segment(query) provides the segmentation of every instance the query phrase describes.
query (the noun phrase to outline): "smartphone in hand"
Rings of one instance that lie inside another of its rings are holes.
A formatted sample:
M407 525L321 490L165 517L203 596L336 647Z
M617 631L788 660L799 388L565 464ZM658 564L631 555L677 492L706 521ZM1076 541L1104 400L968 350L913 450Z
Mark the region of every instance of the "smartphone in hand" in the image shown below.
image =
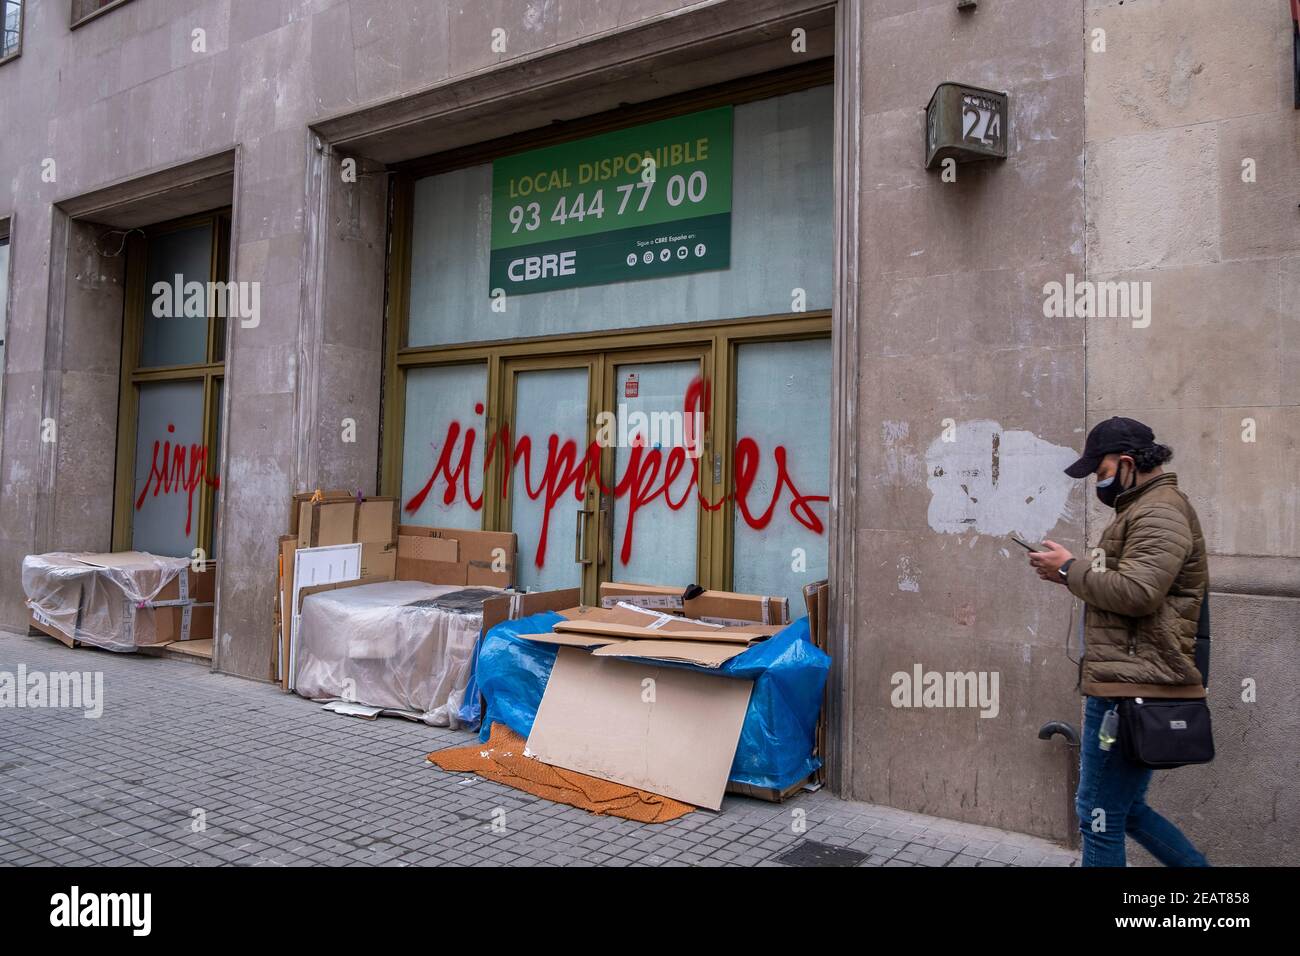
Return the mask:
M1026 550L1032 553L1045 553L1046 550L1040 546L1032 545L1022 539L1014 534L1008 536L1017 544Z

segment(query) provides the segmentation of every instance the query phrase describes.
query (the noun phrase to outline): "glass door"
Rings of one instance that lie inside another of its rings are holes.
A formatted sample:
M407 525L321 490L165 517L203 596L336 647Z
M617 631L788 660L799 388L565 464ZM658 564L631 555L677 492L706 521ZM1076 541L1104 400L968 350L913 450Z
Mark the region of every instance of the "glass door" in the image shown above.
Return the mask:
M503 364L501 407L506 410L485 454L491 466L490 486L500 491L503 527L515 531L518 543L518 584L531 590L582 587L584 602L595 603L600 581L617 580L656 584L686 584L707 579L709 513L701 504L712 492L709 448L707 379L708 345L510 359Z
M616 580L642 584L684 585L707 579L708 535L702 533L709 515L701 503L710 493L711 434L708 427L707 347L687 347L606 354L604 420L605 455L599 515L601 550L598 559L601 580Z
M509 360L503 369L505 415L487 453L496 463L504 515L504 524L517 535L517 584L530 590L582 587L585 595L595 589L594 523L598 486L593 479L600 462L592 454L594 409L599 391L600 360L590 357L549 357Z

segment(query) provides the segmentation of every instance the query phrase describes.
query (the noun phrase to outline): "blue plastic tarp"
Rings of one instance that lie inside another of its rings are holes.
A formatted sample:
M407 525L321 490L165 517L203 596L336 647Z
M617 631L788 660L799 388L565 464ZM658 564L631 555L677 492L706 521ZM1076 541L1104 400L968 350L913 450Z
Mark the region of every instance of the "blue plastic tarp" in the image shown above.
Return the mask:
M816 727L831 658L812 644L806 616L716 668L656 661L655 666L677 666L718 677L752 679L754 684L729 780L758 787L783 789L804 779L821 765L812 754ZM547 612L496 625L481 637L476 648L469 686L459 717L472 728L480 719L480 740L487 741L492 722L501 722L525 738L529 735L558 650L558 646L529 640L519 635L549 632L561 616ZM481 692L486 712L479 713Z

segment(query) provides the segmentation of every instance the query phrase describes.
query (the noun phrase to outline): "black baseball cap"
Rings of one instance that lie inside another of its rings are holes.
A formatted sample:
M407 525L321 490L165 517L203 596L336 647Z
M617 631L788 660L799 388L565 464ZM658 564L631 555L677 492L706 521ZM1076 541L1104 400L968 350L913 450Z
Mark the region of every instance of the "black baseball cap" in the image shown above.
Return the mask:
M1095 472L1101 461L1108 453L1131 452L1146 448L1154 443L1155 437L1151 428L1137 420L1121 417L1112 417L1094 426L1088 434L1083 455L1063 471L1071 477L1079 479Z

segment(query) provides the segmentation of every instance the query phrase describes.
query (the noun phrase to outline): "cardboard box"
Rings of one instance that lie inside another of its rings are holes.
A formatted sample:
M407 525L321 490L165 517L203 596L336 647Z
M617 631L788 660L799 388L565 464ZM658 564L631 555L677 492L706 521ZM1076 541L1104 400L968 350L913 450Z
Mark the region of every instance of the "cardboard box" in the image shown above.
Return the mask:
M395 549L399 524L399 503L397 498L379 496L366 499L356 507L356 530L352 540L367 543L377 542L386 544Z
M302 501L298 503L297 547L301 548L327 546L357 542L368 543L375 542L392 546L396 543L398 522L398 500L392 497L374 496L358 503L355 497L344 500Z
M134 623L138 645L162 645L182 641L212 639L214 604L189 604L139 608L135 610Z
M71 649L78 643L72 638L63 633L55 623L37 608L31 608L29 623L30 627L55 639Z
M290 511L289 534L296 538L299 532L300 518L300 507L302 503L310 501L319 495L319 499L325 501L334 501L355 500L358 492L344 489L335 489L316 492L304 492L293 495L291 500Z
M580 602L581 589L573 588L531 593L512 592L484 601L482 630L483 634L497 624L507 620L515 620L547 611L559 612L576 605Z
M505 609L512 600L523 606L511 619L548 609L567 619L562 630L523 637L558 646L557 663L543 696L561 700L568 712L561 720L539 710L527 747L543 761L717 809L725 790L779 803L809 783L803 779L782 790L729 783L728 778L753 682L670 668L656 669L656 660L716 669L784 626L747 624L702 629L701 635L743 634L746 641L683 639L679 635L698 630L698 621L673 620L654 629L643 624L669 615L625 608L561 607L562 598L579 593L575 590L508 596L485 603L485 628L490 604ZM667 727L642 698L647 676L655 680L655 704L676 708L685 726ZM682 699L680 687L670 686L671 697L663 698L660 674L670 671L697 679ZM636 637L591 633L619 623L638 628ZM719 715L707 710L721 698L726 702ZM596 661L629 670L601 670ZM730 701L738 683L745 688ZM589 710L584 709L589 698L597 703ZM664 754L677 755L678 760L664 759Z
M154 606L169 604L198 603L214 603L215 597L216 561L205 561L202 571L195 571L192 565L182 571L159 592L149 603Z
M683 599L684 587L633 584L622 582L601 583L599 594L602 607L611 607L620 602L713 623L755 622L772 625L784 625L790 623L789 600L779 596L753 595L707 590L690 599Z
M829 654L828 618L830 601L828 581L823 580L806 586L804 590L810 625L810 633L814 646ZM813 755L821 761L821 765L816 772L815 779L818 784L824 784L826 780L826 725L830 691L830 681L828 680L824 690L823 701L816 728Z
M183 640L212 638L216 563L208 560L201 571L194 571L192 564L182 568L147 602L137 603L120 591L112 578L104 576L100 586L93 591L102 602L107 594L109 617L119 643L152 646ZM157 565L153 556L134 551L77 554L69 559L72 564L84 565L90 573L110 569L142 572L135 586L143 591L156 579ZM72 626L74 634L81 628L87 591L83 589L78 599L76 621L56 622L39 609L32 609L30 625L70 647L87 642L69 637L58 625ZM99 620L104 615L102 610L95 613Z
M193 602L210 603L215 600L216 561L210 560L204 563L202 571L195 571L192 563L183 568L165 585L156 593L148 603L153 606ZM152 557L136 551L84 554L77 555L77 560L90 567L106 569L115 568L129 570L138 569L150 572L156 567Z
M399 525L397 536L397 553L396 580L421 581L434 584L508 588L513 584L516 555L516 537L514 533Z
M603 658L575 648L560 647L527 742L528 751L542 762L713 809L720 808L752 689L753 681L711 676L685 669Z
M592 650L592 656L651 659L715 668L744 652L751 645L731 643L709 643L701 641L684 642L676 640L637 640L607 643Z

